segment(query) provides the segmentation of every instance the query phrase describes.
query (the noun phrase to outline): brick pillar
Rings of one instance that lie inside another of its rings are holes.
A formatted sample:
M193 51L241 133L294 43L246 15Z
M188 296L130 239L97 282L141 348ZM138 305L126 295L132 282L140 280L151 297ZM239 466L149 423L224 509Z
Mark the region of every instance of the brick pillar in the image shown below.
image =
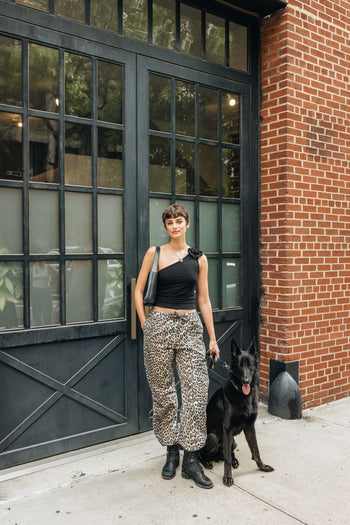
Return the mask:
M261 35L262 73L261 138L261 254L263 295L262 299L261 352L261 392L263 398L267 398L269 386L270 362L298 363L300 388L304 408L344 397L350 394L350 145L350 106L348 70L350 59L350 16L350 1L336 2L337 9L321 1L307 1L289 0L287 8L263 22Z

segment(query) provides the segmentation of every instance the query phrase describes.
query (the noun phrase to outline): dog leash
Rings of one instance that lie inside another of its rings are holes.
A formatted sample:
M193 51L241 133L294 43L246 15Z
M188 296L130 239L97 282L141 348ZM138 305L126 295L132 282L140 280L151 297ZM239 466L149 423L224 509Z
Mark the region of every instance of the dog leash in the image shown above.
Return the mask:
M220 358L219 359L216 355L215 348L212 353L213 357L213 359L210 358L210 352L208 349L207 354L207 358L209 358L209 369L214 369L216 364L219 363L227 370L230 370L230 365L224 361Z

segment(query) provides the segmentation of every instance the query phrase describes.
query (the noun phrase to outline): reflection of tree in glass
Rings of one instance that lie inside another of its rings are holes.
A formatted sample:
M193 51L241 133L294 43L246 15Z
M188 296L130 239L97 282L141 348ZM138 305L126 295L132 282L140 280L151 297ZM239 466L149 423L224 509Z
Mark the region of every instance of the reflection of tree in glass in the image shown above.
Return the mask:
M176 38L175 31L176 24L175 23L175 1L169 6L168 0L153 0L153 43L165 47L172 49L175 49L175 42Z
M22 179L22 133L20 125L22 123L21 116L9 113L0 113L0 178L12 179L17 180Z
M231 150L224 148L222 150L222 196L232 198L240 198L240 150Z
M17 303L22 300L23 296L22 269L21 265L19 263L10 261L0 261L0 326L7 328L17 328L18 322L16 308ZM7 254L10 252L4 247L0 247L0 254Z
M99 287L100 291L99 298L99 303L100 319L110 319L123 317L124 313L124 276L123 265L117 260L108 260L103 272L101 272L101 265L99 272ZM105 279L105 286L103 286L103 282Z
M6 262L0 261L0 311L3 311L7 302L15 303L22 298L22 289L21 280L18 275L18 263L10 262ZM8 251L5 249L1 249L0 252L5 253Z
M59 103L58 82L59 60L58 50L39 45L31 44L29 51L29 104L31 108L47 111L57 112Z
M148 21L147 10L148 4L147 0L123 0L123 31L124 35L142 40L147 40L148 32Z
M65 55L65 113L67 114L79 116L87 118L91 118L91 59L83 56L67 53Z
M170 166L170 142L166 139L155 138L151 138L150 143L150 153L149 151L150 164L154 164L162 166Z
M149 96L150 118L149 128L155 130L169 132L171 131L171 82L169 78L154 74L150 74L149 81Z
M122 123L122 66L102 61L98 61L98 119L109 122Z
M235 144L239 144L240 136L239 134L240 130L240 100L239 95L235 94L227 93L223 93L222 98L222 141Z
M19 106L22 105L22 70L21 66L22 52L21 42L13 39L2 36L0 36L0 103Z
M225 63L225 24L224 20L212 15L207 15L206 42L206 59L223 64Z
M176 81L176 132L180 134L191 136L195 136L195 85L187 82Z
M109 0L101 2L101 0L90 0L90 13L91 25L97 26L97 27L116 32L118 31L118 0Z
M181 3L180 31L181 37L180 47L182 52L193 55L194 56L201 57L202 53L201 46L202 48L201 29L201 11Z
M195 194L195 152L194 145L195 144L177 141L176 144L176 192L179 193L193 195Z

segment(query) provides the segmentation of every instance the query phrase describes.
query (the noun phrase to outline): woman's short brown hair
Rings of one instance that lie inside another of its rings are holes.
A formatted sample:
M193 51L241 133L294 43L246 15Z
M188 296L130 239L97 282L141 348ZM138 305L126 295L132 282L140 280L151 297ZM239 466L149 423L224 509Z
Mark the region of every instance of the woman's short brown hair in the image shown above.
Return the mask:
M185 218L187 224L189 221L189 217L188 213L184 207L180 205L174 204L173 204L169 206L169 207L165 209L162 215L162 220L165 225L165 221L171 218L175 218L180 216Z

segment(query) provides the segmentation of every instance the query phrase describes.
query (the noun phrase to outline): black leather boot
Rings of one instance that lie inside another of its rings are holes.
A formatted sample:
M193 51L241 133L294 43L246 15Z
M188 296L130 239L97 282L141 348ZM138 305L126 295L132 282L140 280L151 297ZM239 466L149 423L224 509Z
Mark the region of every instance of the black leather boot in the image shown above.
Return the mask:
M209 489L213 487L213 483L204 473L199 461L198 455L198 451L192 452L184 451L184 457L182 467L182 477L186 479L192 479L196 485L202 488Z
M167 447L167 455L166 462L162 470L162 478L168 480L172 479L176 474L176 469L179 464L179 445L174 445Z

